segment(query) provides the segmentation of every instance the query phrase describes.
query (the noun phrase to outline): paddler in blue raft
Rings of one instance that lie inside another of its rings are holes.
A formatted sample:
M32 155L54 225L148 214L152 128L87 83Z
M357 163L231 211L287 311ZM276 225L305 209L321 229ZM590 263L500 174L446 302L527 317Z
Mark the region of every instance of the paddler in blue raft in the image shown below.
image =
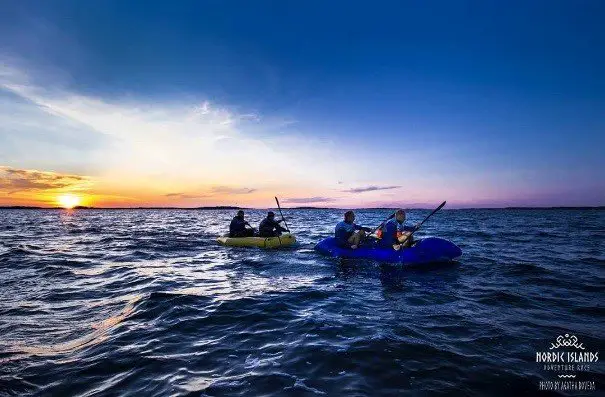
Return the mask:
M413 237L410 237L410 233L414 231L417 227L413 226L405 226L406 215L404 209L399 209L395 212L395 216L384 224L380 230L379 246L383 248L391 248L398 250L404 247L411 247Z
M360 243L366 236L365 232L371 232L372 229L360 226L354 223L355 219L355 215L353 211L347 211L344 215L344 220L338 223L335 228L335 236L337 244L343 248L357 249Z

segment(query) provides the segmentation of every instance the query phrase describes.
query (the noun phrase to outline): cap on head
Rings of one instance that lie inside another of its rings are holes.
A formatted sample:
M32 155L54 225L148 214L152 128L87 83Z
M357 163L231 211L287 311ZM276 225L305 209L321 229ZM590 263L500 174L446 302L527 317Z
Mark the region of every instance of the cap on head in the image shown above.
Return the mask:
M244 212L243 210L239 210L237 213L238 218L239 217L243 217L244 216Z
M269 217L274 217L275 215L276 214L272 211L269 211L267 215Z
M344 216L344 220L346 221L353 220L355 217L354 212L350 210L346 212L345 212Z

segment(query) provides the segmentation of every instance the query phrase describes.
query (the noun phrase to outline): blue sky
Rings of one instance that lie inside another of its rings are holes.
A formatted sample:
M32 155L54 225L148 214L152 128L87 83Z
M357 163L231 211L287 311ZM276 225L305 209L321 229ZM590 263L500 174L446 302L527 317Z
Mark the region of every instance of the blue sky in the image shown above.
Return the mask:
M0 59L4 68L0 85L1 120L11 120L0 129L0 167L85 176L91 180L85 189L101 203L149 203L184 206L225 203L259 205L278 192L294 203L347 206L380 205L422 205L447 199L455 206L560 205L605 205L603 146L605 142L605 3L600 1L550 2L395 2L93 1L4 1L0 22ZM4 202L18 203L15 189L5 192ZM194 147L200 137L199 153L207 157L197 162ZM129 181L123 185L115 181L119 176Z

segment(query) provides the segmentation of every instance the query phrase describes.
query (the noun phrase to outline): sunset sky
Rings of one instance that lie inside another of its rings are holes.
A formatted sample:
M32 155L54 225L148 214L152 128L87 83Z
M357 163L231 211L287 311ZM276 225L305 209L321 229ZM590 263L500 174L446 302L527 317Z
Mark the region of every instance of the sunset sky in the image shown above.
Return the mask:
M515 2L455 1L404 2L298 1L34 1L2 0L0 16L0 205L69 206L76 203L104 207L236 205L271 208L275 194L288 206L372 207L377 206L429 207L448 199L449 207L557 206L605 205L605 1L523 1Z

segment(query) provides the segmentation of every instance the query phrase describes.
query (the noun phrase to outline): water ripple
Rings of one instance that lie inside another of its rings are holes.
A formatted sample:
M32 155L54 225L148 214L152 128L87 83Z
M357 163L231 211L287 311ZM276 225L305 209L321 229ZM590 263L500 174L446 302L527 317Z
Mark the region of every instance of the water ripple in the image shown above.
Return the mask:
M604 211L563 211L463 210L443 211L427 224L422 233L457 241L465 253L461 261L450 265L407 268L373 262L322 257L313 251L313 244L330 233L342 214L332 210L288 210L289 224L301 242L295 249L275 251L218 247L213 238L224 232L232 214L228 211L160 210L103 211L1 210L0 223L0 395L298 395L452 394L473 395L533 394L546 375L534 362L535 352L561 333L572 332L596 349L603 347L605 311L597 298L605 290ZM390 211L359 210L358 220L369 225L379 223ZM410 211L409 219L419 221L428 211ZM252 223L260 221L263 212L252 210L248 215ZM590 373L603 384L603 369Z

